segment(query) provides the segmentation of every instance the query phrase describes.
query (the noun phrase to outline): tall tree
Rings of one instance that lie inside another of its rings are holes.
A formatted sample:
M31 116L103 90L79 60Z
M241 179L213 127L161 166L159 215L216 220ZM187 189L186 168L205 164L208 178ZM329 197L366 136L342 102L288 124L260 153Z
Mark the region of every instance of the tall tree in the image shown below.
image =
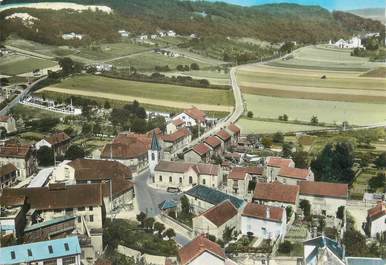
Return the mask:
M47 146L41 146L37 152L37 159L40 166L45 166L43 167L55 165L54 164L54 153L53 149Z

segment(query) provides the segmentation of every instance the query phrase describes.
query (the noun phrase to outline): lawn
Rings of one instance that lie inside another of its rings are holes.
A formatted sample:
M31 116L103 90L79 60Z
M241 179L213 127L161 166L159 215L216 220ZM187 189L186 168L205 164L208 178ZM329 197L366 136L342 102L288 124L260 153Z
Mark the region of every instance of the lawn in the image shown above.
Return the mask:
M198 88L173 85L139 82L116 79L90 75L80 75L75 77L69 78L58 84L53 87L47 87L37 91L41 93L45 91L54 92L72 95L85 96L116 100L127 101L137 100L144 104L157 105L169 107L172 106L176 108L184 108L189 107L193 104L204 110L223 111L229 111L233 103L233 95L231 90L213 89Z
M365 73L360 76L362 77L369 77L382 78L386 78L386 67L380 67Z
M322 100L299 99L291 98L272 97L246 94L242 95L247 103L247 109L253 112L254 117L269 118L277 119L279 115L287 114L290 120L309 121L314 114L318 117L319 122L331 123L335 123L339 125L344 121L348 121L351 125L367 125L386 121L386 108L384 104L359 103L353 102L328 101Z
M254 120L242 118L236 124L241 127L241 133L244 134L254 133L261 134L267 134L274 133L279 131L285 133L289 132L306 131L318 130L327 128L323 127L314 126L306 125L294 124L288 123L274 122Z
M219 72L215 70L206 70L191 71L183 72L172 72L162 73L168 76L189 76L195 79L207 79L210 83L212 85L229 86L230 84L230 78L228 73L220 72Z
M11 55L0 58L0 73L7 75L16 75L31 72L35 69L42 69L55 66L57 63L52 61L41 59L19 55Z
M119 68L127 68L130 66L142 71L154 71L155 66L169 66L170 70L175 70L178 65L189 65L193 63L197 63L201 69L206 68L210 66L209 64L198 61L188 58L180 56L181 57L171 57L156 53L152 51L147 52L139 54L128 57L121 59L112 61L113 65Z
M310 69L332 70L355 71L366 71L380 64L373 63L369 62L369 58L361 57L355 57L350 55L351 50L347 49L340 49L328 48L322 45L317 46L309 46L296 50L293 54L294 59L284 60L279 59L269 64L273 66L290 67Z
M11 111L12 114L17 117L23 117L23 120L39 119L46 118L58 118L65 117L65 115L59 113L48 111L42 109L36 108L33 107L20 104L17 104Z

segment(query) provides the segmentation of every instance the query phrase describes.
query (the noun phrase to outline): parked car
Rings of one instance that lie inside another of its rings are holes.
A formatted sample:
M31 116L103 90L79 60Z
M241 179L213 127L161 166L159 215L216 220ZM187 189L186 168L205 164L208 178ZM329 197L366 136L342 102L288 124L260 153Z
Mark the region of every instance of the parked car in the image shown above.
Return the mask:
M167 192L172 193L178 193L182 191L178 188L176 187L175 187L168 187L167 190Z

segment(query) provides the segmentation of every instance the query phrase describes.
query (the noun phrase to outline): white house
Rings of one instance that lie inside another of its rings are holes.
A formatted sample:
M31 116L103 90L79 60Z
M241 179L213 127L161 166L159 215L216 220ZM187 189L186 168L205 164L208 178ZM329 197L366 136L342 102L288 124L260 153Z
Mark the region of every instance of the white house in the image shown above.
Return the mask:
M312 206L311 209L313 214L319 215L336 216L337 209L341 206L346 206L348 197L348 184L343 184L322 182L302 181L299 183L300 191L300 200L308 200Z
M220 165L197 163L176 162L170 161L165 161L161 160L155 168L155 174L154 172L153 182L157 188L161 188L174 187L182 189L185 189L193 186L199 184L210 187L214 187L217 188L222 182L222 171Z
M23 180L29 176L33 174L36 168L36 158L33 146L24 144L14 143L7 143L0 147L0 166L5 165L9 163L13 164L17 169L17 177L19 180Z
M274 181L278 181L285 184L296 185L301 181L314 181L314 175L310 168L306 169L295 168L291 167L287 167L283 166L284 167L281 167Z
M81 40L83 39L83 35L82 34L78 34L73 32L72 33L68 33L62 34L62 39L67 40L75 40L73 39Z
M218 244L207 239L204 235L200 235L183 247L178 251L178 265L201 265L205 264L216 265L237 265L236 263L226 257L224 251Z
M175 34L177 33L172 30L169 30L166 34L168 35L166 36L172 37L176 37L177 34Z
M8 133L12 133L17 131L16 125L16 121L15 120L12 116L1 115L0 118L0 128L3 127L6 131Z
M271 206L284 207L290 206L294 210L296 209L299 199L299 186L295 185L291 185L283 184L279 182L274 182L272 183L257 183L255 187L254 195L253 196L252 201L261 204L269 205Z
M51 148L54 151L56 155L64 155L66 151L69 146L71 139L65 132L59 132L55 133L45 137L41 140L35 144L36 151L37 150L44 146Z
M357 48L362 48L364 47L361 42L361 38L355 36L348 40L347 41L342 39L341 39L337 41L334 45L335 47L342 48L350 49Z
M186 109L181 113L173 117L172 120L175 120L180 119L184 121L186 127L193 127L198 125L198 124L202 127L206 127L207 116L204 112L195 107L193 107L189 109Z
M185 122L182 119L178 118L179 119L174 119L169 121L166 126L166 132L167 134L171 134L175 132L179 129L184 127L185 126Z
M386 230L386 208L384 202L378 202L377 206L374 207L368 210L366 229L369 236L374 238L378 235L376 234L381 234L385 232Z
M226 228L236 228L238 231L238 211L234 205L228 200L226 200L204 212L200 215L193 218L193 229L196 234L207 234L214 235L216 238L221 239L223 238L223 234Z
M286 232L286 211L284 208L257 204L255 203L248 203L244 209L241 215L241 232L243 235L247 235L252 232L254 236L261 238L275 240L280 237L284 237Z

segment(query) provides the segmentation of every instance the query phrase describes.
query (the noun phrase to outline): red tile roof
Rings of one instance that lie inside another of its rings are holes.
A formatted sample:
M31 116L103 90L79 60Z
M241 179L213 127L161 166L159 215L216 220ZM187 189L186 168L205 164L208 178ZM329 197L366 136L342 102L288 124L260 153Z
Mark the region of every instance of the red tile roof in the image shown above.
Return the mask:
M183 247L178 251L178 258L180 262L181 265L186 265L190 263L196 259L198 257L205 252L208 252L222 260L225 260L225 254L221 247L216 243L211 241L203 236L204 235L200 235L189 243Z
M212 164L197 163L197 164L193 163L181 162L167 161L161 160L157 166L155 168L156 171L166 172L181 173L185 173L191 168L199 174L210 175L218 175L221 166Z
M310 174L311 173L309 169L304 169L288 167L283 166L283 167L280 168L278 175L284 177L299 179L306 180L307 178Z
M22 158L26 159L32 152L32 146L30 145L21 144L17 143L13 144L14 143L7 143L3 146L0 146L0 157L5 157Z
M368 218L372 221L373 221L385 215L386 213L386 208L384 203L382 202L378 202L376 206L368 210Z
M202 111L195 107L192 107L192 108L184 110L184 113L191 117L195 120L197 121L204 122L206 119L206 114Z
M226 200L221 203L215 206L214 206L203 213L201 215L208 219L210 221L215 225L218 227L222 226L224 224L232 218L238 214L238 212L234 205L228 200Z
M201 156L203 156L210 152L210 148L206 145L204 143L200 143L196 145L195 145L192 150Z
M131 159L147 155L148 150L149 148L145 145L142 143L138 142L129 145L123 144L106 144L101 154L101 158L105 159L109 159L110 157L114 159Z
M292 161L293 163L292 159L287 159L279 157L268 157L267 165L273 167L289 167L289 165L290 165Z
M164 142L171 142L173 143L179 140L189 136L191 134L189 130L190 129L184 128L180 128L182 129L179 129L175 132L171 134L167 135L163 135L162 138Z
M299 185L300 189L300 194L303 195L310 195L314 196L327 197L342 198L347 199L348 197L348 185L346 184L331 183L325 182L303 181L301 181Z
M55 145L65 142L71 139L70 138L65 132L58 132L44 138L47 142L54 146Z
M0 115L0 122L7 122L9 118L10 120L11 116L4 115Z
M277 182L271 183L257 183L255 189L253 199L257 200L281 202L285 203L296 204L299 192L299 186L295 185L288 185Z
M185 122L180 118L178 118L172 121L172 123L177 127L178 127L184 124Z
M223 129L221 130L220 131L216 133L216 137L217 136L224 141L226 141L230 139L231 137L231 135Z
M280 207L275 207L269 206L253 203L248 203L244 209L242 213L242 216L250 217L264 220L268 220L277 222L281 222L283 217L284 209ZM267 211L269 211L269 216L267 215Z
M227 128L234 134L239 134L240 132L240 128L234 124L232 122Z
M216 148L221 145L222 142L217 137L213 136L210 136L206 138L204 142L213 148Z
M262 175L264 169L261 167L233 167L231 170L231 171L228 176L229 179L242 180L244 180L247 173L251 175Z

